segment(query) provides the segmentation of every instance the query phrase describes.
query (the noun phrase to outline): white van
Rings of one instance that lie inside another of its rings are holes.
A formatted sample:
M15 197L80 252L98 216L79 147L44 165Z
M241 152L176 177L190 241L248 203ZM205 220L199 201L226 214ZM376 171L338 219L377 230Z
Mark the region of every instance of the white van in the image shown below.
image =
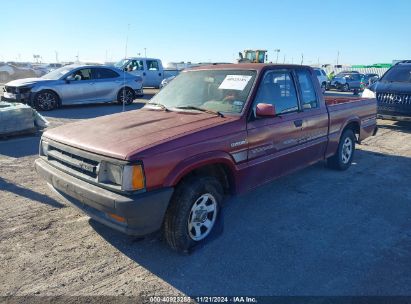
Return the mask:
M120 69L127 71L131 74L141 76L143 79L143 87L152 87L159 88L161 83L164 78L164 70L160 59L152 58L130 57L131 58L126 58L119 61L114 66Z

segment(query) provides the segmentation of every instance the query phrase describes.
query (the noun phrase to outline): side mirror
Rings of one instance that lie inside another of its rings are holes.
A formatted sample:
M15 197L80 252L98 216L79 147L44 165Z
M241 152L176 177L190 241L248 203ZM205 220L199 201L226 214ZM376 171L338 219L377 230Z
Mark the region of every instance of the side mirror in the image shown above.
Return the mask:
M72 76L74 75L68 75L70 76L66 77L66 79L65 79L67 83L71 83L70 82L75 80L76 79Z
M259 103L256 107L256 116L259 117L275 117L276 115L276 113L274 105L270 104L263 103Z

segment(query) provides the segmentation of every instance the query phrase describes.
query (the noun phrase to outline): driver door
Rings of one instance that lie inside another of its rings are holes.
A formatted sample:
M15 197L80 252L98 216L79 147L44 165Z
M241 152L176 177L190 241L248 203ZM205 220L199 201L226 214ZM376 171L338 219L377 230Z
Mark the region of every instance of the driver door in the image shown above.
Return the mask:
M247 174L247 183L250 187L257 186L289 172L297 169L303 165L300 156L301 152L299 148L302 135L303 119L292 70L285 69L277 70L266 71L258 89L257 94L252 107L253 112L247 125L247 135L249 147L248 156L249 168ZM256 117L256 105L259 103L266 103L271 104L275 107L276 113L276 117Z
M92 70L89 68L82 68L74 71L70 75L74 80L67 81L61 85L61 98L63 104L74 104L94 102L96 100L95 87L95 82L92 76Z

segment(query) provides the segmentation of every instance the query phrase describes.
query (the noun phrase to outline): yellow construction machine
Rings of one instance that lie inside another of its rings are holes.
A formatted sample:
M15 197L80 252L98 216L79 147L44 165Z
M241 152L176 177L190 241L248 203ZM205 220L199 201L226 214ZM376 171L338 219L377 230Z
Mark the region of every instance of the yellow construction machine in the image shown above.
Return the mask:
M258 49L252 50L254 49L248 49L243 51L243 53L239 52L239 56L238 63L265 63L267 60L267 50L262 50Z

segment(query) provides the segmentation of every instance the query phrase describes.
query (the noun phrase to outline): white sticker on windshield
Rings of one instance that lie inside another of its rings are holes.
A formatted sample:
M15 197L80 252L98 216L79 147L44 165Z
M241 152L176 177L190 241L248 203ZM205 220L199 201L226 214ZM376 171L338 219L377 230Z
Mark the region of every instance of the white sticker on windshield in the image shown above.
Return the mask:
M219 87L219 89L236 90L242 91L245 88L252 76L242 75L227 75L224 80Z

